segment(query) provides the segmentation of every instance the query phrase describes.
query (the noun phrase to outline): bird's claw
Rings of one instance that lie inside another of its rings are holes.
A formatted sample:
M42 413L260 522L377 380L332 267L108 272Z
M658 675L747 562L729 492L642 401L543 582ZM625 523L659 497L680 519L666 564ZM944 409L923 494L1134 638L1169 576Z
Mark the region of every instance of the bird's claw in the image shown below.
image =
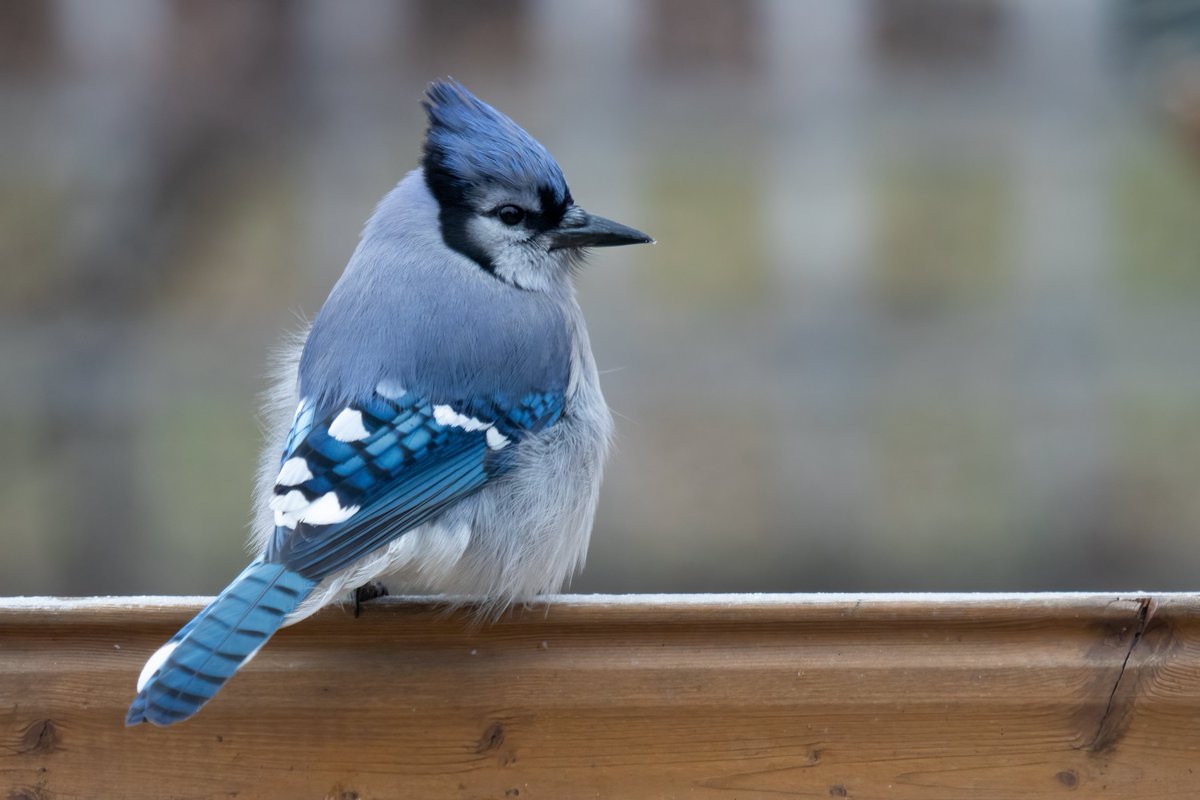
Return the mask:
M386 587L380 582L376 581L372 581L355 589L352 593L354 608L354 617L357 618L360 616L362 604L371 600L381 597L387 596L389 593Z

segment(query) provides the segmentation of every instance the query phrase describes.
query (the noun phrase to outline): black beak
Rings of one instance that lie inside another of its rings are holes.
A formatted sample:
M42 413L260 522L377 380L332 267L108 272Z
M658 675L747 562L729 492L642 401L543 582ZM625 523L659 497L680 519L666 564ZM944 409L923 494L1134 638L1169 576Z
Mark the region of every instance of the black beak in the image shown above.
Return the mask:
M599 216L590 214L577 206L572 206L564 215L558 226L549 232L550 242L550 250L568 248L620 246L624 245L654 243L653 239L640 231Z

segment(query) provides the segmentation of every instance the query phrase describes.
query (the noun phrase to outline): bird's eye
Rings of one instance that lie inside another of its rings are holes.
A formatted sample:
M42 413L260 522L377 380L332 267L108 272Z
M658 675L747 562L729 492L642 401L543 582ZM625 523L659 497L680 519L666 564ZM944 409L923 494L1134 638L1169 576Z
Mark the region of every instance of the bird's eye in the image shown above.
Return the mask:
M513 226L518 224L523 221L526 215L525 210L517 206L511 204L500 207L496 213L501 222L507 226Z

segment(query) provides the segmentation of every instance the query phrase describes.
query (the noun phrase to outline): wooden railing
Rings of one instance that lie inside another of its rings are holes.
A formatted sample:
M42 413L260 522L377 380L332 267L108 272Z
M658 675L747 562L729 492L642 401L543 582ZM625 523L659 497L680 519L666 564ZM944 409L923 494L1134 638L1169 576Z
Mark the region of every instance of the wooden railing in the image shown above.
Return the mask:
M494 624L473 625L468 614L393 598L368 604L359 618L335 608L281 632L196 718L171 728L123 727L123 715L144 659L200 607L200 598L0 599L0 797L15 800L75 798L435 798L780 800L784 798L909 798L922 800L986 798L1200 798L1200 595L1069 595L713 596L561 597L510 613Z

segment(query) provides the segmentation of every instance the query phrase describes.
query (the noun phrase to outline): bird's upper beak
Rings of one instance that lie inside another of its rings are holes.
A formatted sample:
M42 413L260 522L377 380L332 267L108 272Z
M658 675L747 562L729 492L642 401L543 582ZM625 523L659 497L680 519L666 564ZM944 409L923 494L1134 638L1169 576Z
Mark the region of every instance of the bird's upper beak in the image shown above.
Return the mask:
M571 206L565 214L557 227L549 232L550 240L550 250L584 247L602 247L649 243L655 242L651 237L640 231L605 218L591 214L576 206Z

